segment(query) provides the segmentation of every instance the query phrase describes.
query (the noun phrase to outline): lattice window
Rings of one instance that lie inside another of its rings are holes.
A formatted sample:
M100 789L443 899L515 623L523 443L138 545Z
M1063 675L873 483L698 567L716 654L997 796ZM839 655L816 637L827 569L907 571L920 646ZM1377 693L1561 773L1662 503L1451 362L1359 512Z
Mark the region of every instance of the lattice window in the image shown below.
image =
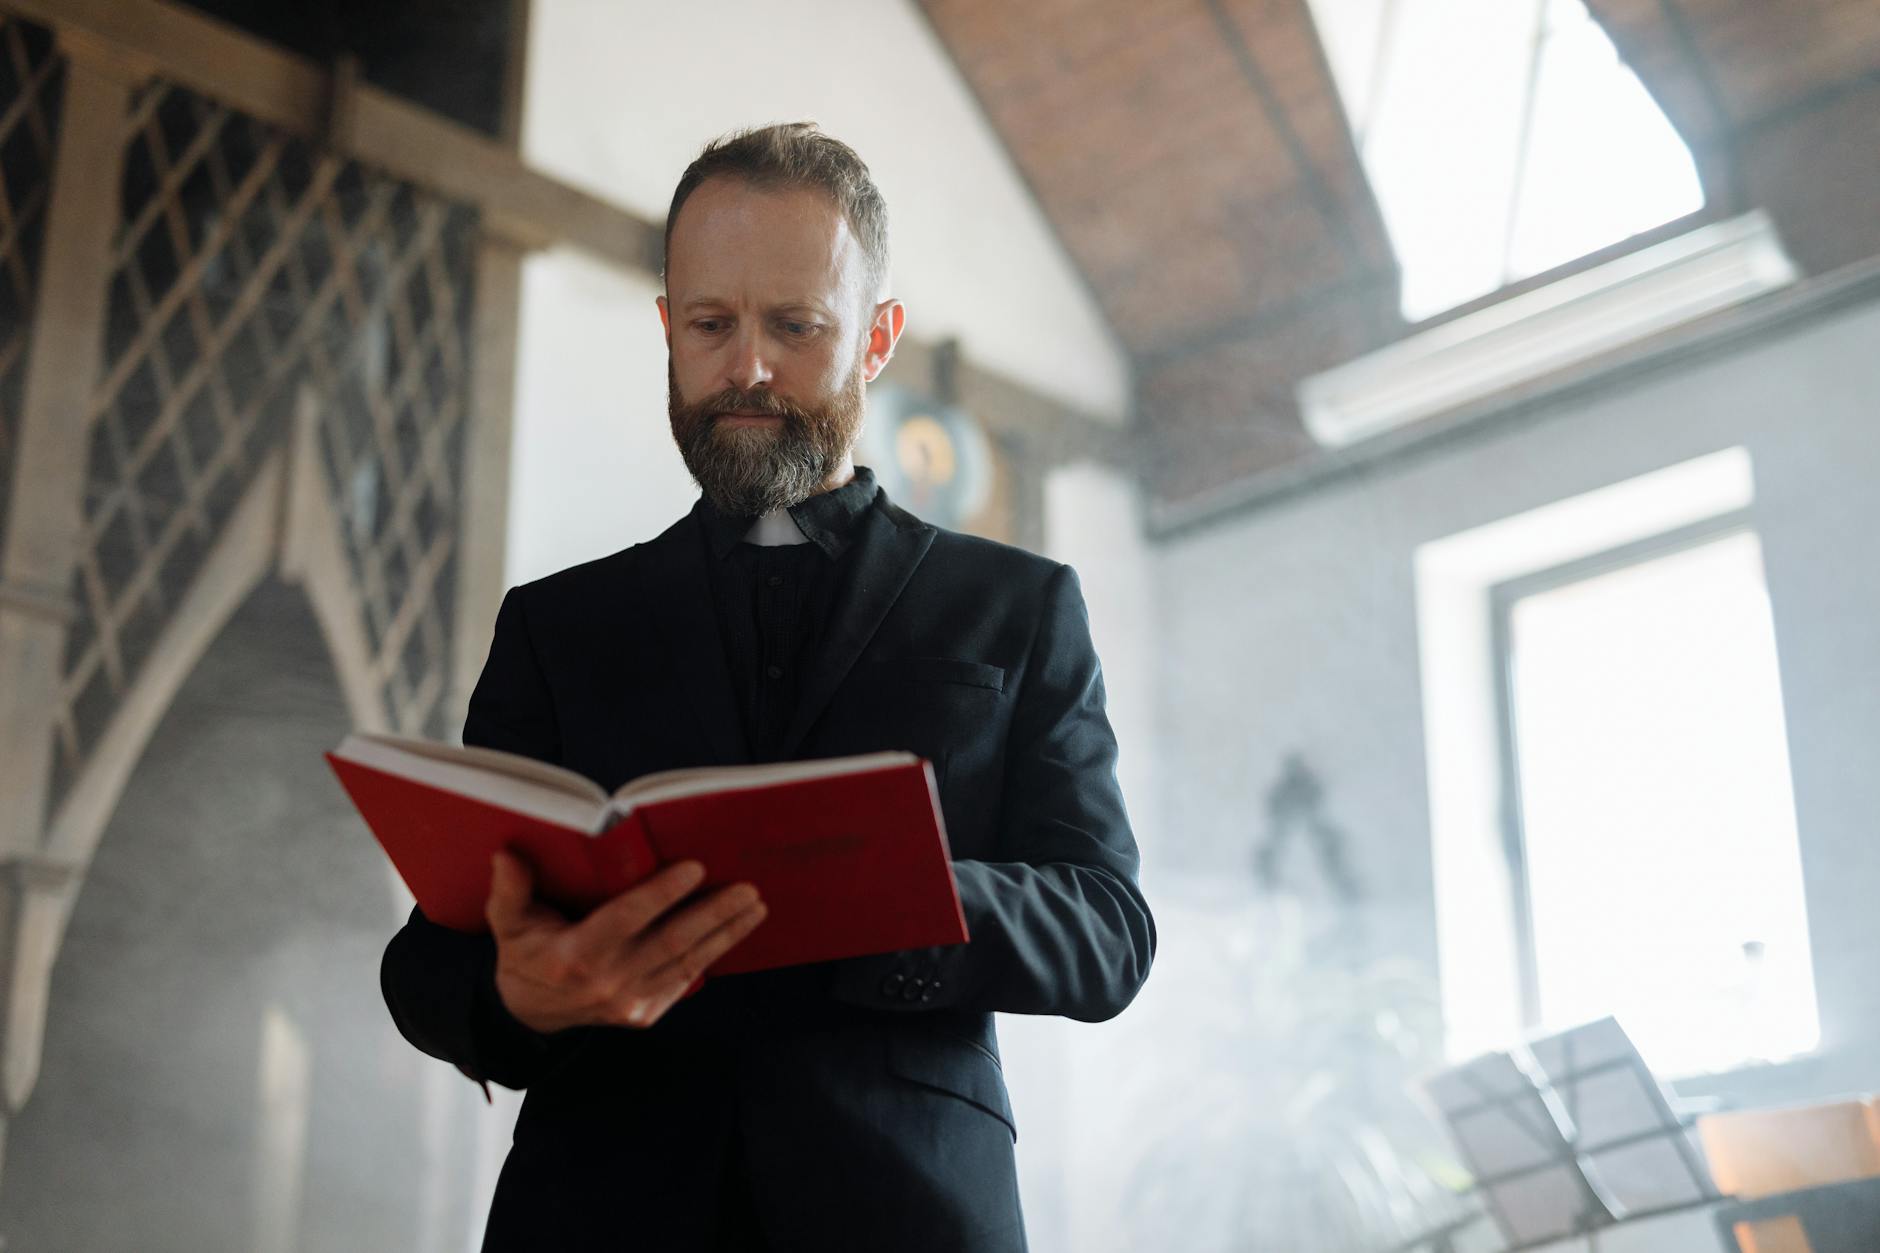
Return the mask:
M94 426L85 507L85 540L74 589L81 613L69 639L55 764L54 797L63 795L191 581L265 454L287 436L303 386L316 394L325 474L348 554L387 712L399 729L435 734L448 671L448 629L470 303L472 214L416 187L328 154L176 85L155 81L137 95L125 128L124 217L116 242L103 375L87 420Z
M323 446L330 489L346 520L344 533L392 724L410 732L435 732L449 674L449 630L462 430L466 411L471 262L469 219L463 211L405 185L380 179L387 226L350 255L336 258L343 287L333 310L346 328L345 353L312 352L313 379L324 400Z
M24 381L26 351L49 195L63 62L54 52L51 36L46 30L0 15L0 529L5 526Z

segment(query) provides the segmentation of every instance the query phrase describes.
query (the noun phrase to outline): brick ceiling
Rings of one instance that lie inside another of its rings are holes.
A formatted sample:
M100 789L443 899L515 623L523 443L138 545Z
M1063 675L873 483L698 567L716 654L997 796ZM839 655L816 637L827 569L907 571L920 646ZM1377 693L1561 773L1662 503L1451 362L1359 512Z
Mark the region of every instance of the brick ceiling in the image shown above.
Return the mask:
M1857 0L1587 0L1628 63L1633 66L1694 153L1710 200L1737 212L1762 207L1774 217L1790 250L1810 273L1880 253L1880 1Z
M1661 103L1679 124L1688 142L1697 142L1721 124L1741 127L1808 100L1818 92L1880 71L1880 4L1866 0L1589 0L1590 7L1621 46L1629 62L1651 83Z
M1320 289L1396 282L1381 220L1359 167L1324 57L1302 0L924 0L924 8L987 110L1126 346L1136 355L1155 355L1311 298Z
M1305 0L920 0L1133 360L1138 377L1144 473L1153 496L1167 502L1205 497L1282 463L1320 454L1298 424L1292 392L1298 378L1401 337L1397 273L1379 213L1365 180ZM1587 0L1695 154L1713 218L1766 209L1798 262L1815 274L1880 251L1880 0Z

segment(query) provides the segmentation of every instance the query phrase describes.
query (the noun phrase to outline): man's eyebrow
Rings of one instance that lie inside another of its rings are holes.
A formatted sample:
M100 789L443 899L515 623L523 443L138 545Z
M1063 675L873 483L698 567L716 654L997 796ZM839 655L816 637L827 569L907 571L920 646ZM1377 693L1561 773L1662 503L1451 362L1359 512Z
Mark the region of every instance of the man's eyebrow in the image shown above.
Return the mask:
M769 313L809 312L831 317L831 310L825 303L810 297L798 297L780 301L768 306L765 311ZM687 312L701 308L727 308L733 303L721 297L705 295L690 297L681 302L680 308Z

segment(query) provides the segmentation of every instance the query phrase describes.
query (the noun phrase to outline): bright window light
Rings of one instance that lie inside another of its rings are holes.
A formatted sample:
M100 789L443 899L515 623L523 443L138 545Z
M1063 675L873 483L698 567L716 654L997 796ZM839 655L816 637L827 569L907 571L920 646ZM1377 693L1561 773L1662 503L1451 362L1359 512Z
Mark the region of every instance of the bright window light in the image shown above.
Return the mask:
M1539 1020L1531 1025L1548 1031L1616 1013L1659 1073L1676 1077L1806 1053L1819 1038L1774 632L1757 537L1741 530L1677 552L1518 597L1507 610L1509 697Z
M1403 311L1412 321L1420 320L1702 208L1703 193L1690 153L1581 0L1309 0L1361 154L1403 270Z

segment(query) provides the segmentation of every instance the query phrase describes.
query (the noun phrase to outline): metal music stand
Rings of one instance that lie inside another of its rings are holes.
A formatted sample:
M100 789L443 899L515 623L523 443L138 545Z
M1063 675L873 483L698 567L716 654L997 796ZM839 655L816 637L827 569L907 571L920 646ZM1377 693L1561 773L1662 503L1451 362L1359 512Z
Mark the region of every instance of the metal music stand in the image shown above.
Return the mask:
M1634 1045L1615 1019L1608 1017L1531 1043L1528 1047L1538 1081L1553 1091L1572 1126L1574 1151L1590 1180L1608 1201L1617 1221L1631 1221L1721 1200L1690 1127L1674 1111Z
M1609 1225L1614 1217L1577 1161L1562 1115L1530 1075L1507 1053L1490 1053L1432 1078L1425 1087L1448 1123L1460 1155L1474 1178L1476 1193L1510 1245L1523 1247Z
M1594 1233L1619 1223L1659 1216L1712 1203L1720 1199L1688 1126L1676 1115L1638 1052L1615 1020L1607 1018L1539 1040L1513 1053L1491 1053L1432 1078L1425 1087L1448 1122L1460 1154L1476 1179L1476 1190L1513 1251Z

